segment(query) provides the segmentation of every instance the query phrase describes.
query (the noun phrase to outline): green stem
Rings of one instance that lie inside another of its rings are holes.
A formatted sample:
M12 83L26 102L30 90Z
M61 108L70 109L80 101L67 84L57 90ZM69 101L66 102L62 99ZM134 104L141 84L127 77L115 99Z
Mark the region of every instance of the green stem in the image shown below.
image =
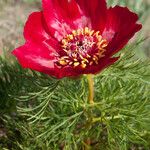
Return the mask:
M99 121L104 122L106 121L104 120L109 120L122 118L124 116L120 115L116 115L118 116L110 117L104 117L106 118L101 117L97 118L93 118L93 121L92 122L94 123Z
M89 102L90 104L94 104L94 82L93 78L91 74L87 75L88 84L89 90Z

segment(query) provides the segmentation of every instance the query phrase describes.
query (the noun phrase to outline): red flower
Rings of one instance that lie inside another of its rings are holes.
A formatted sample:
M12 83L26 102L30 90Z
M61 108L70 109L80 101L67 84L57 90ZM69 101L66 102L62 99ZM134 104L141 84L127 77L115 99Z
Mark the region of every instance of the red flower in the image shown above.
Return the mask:
M24 45L16 49L12 52L18 59L21 64L24 68L28 68L42 72L50 75L59 78L70 76L77 76L83 74L95 74L112 64L119 59L112 57L115 53L122 49L133 36L136 32L140 30L142 26L136 23L138 19L137 15L126 8L116 6L112 8L107 8L105 0L47 0L43 0L43 11L39 12L35 12L30 15L24 29L24 36L26 40Z

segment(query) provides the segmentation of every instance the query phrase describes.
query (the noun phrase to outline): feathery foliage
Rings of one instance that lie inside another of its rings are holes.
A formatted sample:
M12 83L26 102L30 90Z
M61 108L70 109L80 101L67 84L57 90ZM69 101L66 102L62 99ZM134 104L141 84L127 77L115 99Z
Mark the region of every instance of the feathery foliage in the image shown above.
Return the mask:
M81 77L77 79L69 79L67 78L60 80L55 79L45 75L28 70L24 70L15 63L10 63L10 61L1 57L0 89L1 93L6 95L2 95L1 104L2 107L1 112L5 106L11 111L11 107L18 110L15 114L11 114L11 118L4 115L3 120L4 125L10 118L12 121L8 128L13 125L16 129L13 133L13 135L17 134L16 139L11 143L14 149L32 149L30 150L39 149L54 149L77 150L87 146L88 149L88 140L91 144L93 149L116 149L125 150L133 147L140 146L144 149L149 149L150 124L149 120L150 114L150 99L149 101L150 93L149 94L150 86L150 76L149 78L150 70L149 61L147 60L142 61L134 56L135 51L132 49L135 49L141 41L130 45L124 49L120 55L120 60L116 64L105 70L94 78L95 82L95 102L92 106L88 102L88 86L86 76ZM8 136L5 143L8 148L11 139L13 138ZM17 104L17 108L13 107L13 104Z

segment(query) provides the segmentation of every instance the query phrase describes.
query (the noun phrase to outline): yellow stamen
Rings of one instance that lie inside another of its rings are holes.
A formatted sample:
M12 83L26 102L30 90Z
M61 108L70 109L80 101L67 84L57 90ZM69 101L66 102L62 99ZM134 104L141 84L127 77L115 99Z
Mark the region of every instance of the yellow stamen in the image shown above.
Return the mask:
M59 63L64 66L65 65L67 65L67 62L64 60L60 60Z
M90 31L89 30L89 35L92 36L94 32L94 30Z
M87 27L85 27L85 34L89 34L89 28Z
M73 29L72 33L75 37L77 34L78 33L74 30Z
M57 64L62 66L63 67L67 65L73 66L76 67L80 65L80 67L85 68L90 65L98 64L100 62L99 59L103 57L104 57L104 52L107 50L104 48L108 46L107 40L103 39L102 34L101 36L100 31L94 31L87 27L84 28L76 30L73 30L72 33L69 34L64 37L61 42L63 51L65 52L65 56L60 57L60 59ZM93 54L92 52L93 49Z
M83 68L87 68L85 67L87 66L84 61L81 62L81 67Z
M71 34L67 36L68 41L69 40L73 40L73 34L72 36Z
M98 31L94 34L97 38L98 37L100 32Z
M74 62L74 67L80 66L78 65L81 63L77 62Z
M66 46L67 45L67 41L68 40L64 39L62 40L62 44Z

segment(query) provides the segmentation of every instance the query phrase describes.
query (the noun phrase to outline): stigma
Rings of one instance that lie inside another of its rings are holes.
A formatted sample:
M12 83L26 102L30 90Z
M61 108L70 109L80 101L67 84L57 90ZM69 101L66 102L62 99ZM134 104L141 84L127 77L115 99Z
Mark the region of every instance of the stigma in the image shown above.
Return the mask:
M100 60L100 58L104 57L105 55L106 48L108 44L107 40L102 37L99 31L95 31L88 28L89 27L84 27L86 28L75 30L73 30L71 34L66 35L61 41L61 45L62 51L59 58L57 62L56 61L57 66L61 67L71 66L75 68L78 67L85 68L87 67L95 64L95 65L99 64Z

